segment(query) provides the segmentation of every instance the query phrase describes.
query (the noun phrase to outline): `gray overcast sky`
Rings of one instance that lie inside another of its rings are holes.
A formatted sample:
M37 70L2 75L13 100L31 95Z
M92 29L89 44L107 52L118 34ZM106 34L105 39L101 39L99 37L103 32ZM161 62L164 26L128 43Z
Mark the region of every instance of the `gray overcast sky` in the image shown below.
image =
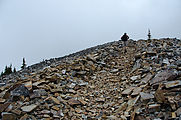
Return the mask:
M153 38L172 37L181 38L181 0L0 0L0 52L1 50L0 59L0 72L4 69L5 65L12 63L18 70L22 63L22 58L25 57L28 65L40 62L44 59L50 59L48 58L63 56L89 47L119 39L124 32L127 32L131 39L137 40L140 39L146 39L147 31L150 27Z

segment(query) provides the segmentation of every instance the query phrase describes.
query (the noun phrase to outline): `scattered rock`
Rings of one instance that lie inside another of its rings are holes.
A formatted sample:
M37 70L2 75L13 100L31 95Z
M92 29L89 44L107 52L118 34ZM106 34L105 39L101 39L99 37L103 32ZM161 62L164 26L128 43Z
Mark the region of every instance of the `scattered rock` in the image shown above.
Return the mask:
M172 39L161 39L141 40L137 41L129 40L127 46L123 46L122 41L117 41L91 48L60 58L55 58L30 66L26 69L0 79L0 107L1 119L37 120L41 119L50 120L56 120L63 119L67 120L71 119L73 120L82 119L86 120L91 119L96 119L129 120L140 120L181 119L181 96L180 92L181 80L181 41L177 39Z

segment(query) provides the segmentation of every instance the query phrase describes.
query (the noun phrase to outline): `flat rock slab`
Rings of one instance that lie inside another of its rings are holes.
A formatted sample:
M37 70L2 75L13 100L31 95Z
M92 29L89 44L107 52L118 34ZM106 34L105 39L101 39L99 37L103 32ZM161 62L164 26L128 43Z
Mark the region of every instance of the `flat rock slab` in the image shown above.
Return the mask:
M177 75L174 71L170 70L165 70L161 72L156 75L150 82L150 84L152 84L159 83L163 81L167 81L172 80L177 77Z
M151 109L156 109L162 105L158 104L150 104L149 107Z
M132 76L130 79L134 81L138 79L140 77L138 76Z
M22 111L26 112L30 112L34 110L38 105L34 104L30 105L21 107Z
M127 95L131 94L132 90L133 92L134 87L129 87L129 88L123 91L122 94L123 95Z
M141 98L143 101L146 100L154 98L154 95L152 94L141 92L140 94Z
M150 74L145 75L147 76L145 77L140 81L143 83L148 83L151 79L153 76L153 75L149 73Z
M165 83L165 87L167 88L171 88L176 87L181 85L181 80L175 80L177 81L172 81Z
M130 95L134 95L132 96L137 95L142 91L142 88L141 87L137 87L132 91L134 92Z
M76 105L80 105L82 103L80 101L73 99L69 99L71 100L68 100L69 105L73 105L71 106Z

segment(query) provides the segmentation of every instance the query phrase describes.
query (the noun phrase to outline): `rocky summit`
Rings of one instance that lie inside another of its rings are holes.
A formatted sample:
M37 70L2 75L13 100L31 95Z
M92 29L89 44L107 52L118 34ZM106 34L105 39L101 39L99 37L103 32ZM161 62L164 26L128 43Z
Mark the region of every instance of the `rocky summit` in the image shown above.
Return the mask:
M137 41L129 40L127 45L124 47L122 41L116 41L84 50L61 58L50 59L34 65L30 66L23 70L19 71L15 74L11 74L0 79L0 119L5 120L181 120L181 40L174 38L167 38L165 39L139 40Z

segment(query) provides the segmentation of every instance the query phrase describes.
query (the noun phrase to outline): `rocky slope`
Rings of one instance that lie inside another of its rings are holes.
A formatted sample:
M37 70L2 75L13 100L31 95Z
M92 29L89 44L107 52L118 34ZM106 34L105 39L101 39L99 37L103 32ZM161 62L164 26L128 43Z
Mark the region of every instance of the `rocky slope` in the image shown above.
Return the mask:
M126 47L122 46L122 41L117 41L106 44L88 49L62 58L53 59L31 66L24 70L20 71L16 74L1 78L0 89L0 105L1 119L6 120L14 120L18 119L23 120L36 120L40 119L45 120L58 120L62 119L69 120L94 120L98 119L119 120L154 120L152 119L158 120L181 119L181 44L181 40L177 39L156 39L148 41L146 40L132 41L131 39Z

